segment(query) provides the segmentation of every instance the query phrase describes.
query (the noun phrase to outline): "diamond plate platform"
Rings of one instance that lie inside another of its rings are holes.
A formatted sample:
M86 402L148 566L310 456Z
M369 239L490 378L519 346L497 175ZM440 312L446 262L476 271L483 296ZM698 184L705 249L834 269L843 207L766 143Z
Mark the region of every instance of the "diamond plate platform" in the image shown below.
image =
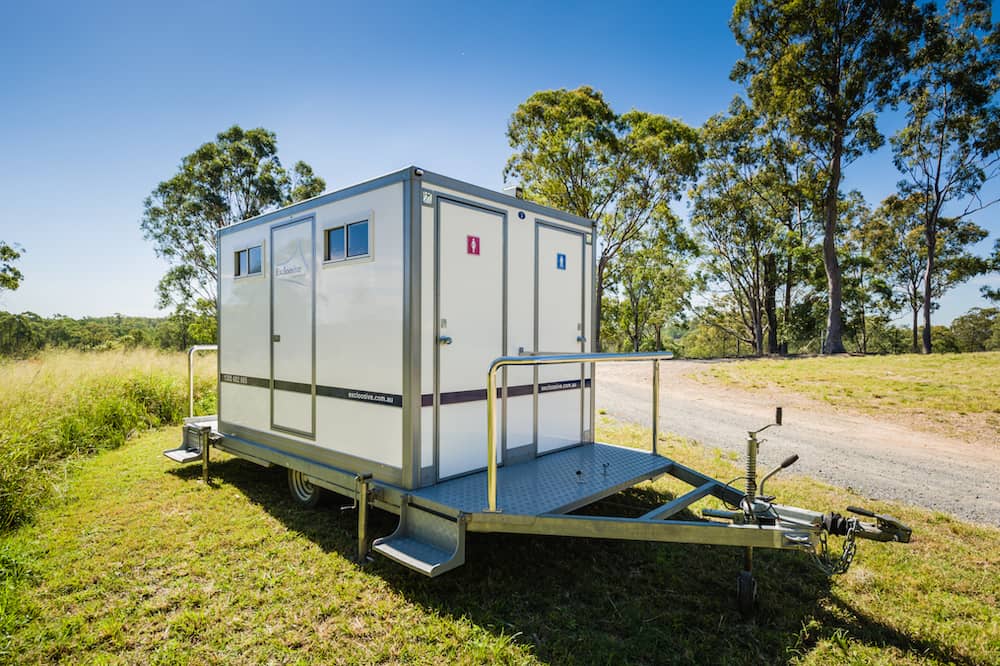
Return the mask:
M667 472L673 464L669 459L636 449L596 443L579 445L520 463L498 468L498 509L507 514L538 515L549 513L565 513ZM468 513L479 513L487 507L487 473L483 471L477 473L441 482L433 486L408 492L416 499L422 498Z

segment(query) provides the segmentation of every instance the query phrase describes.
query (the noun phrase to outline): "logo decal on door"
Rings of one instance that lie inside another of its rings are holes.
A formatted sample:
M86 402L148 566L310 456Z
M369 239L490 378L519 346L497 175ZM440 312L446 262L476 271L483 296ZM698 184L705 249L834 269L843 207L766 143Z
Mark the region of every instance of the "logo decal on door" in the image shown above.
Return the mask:
M562 253L557 253L556 258L556 268L559 270L566 270L566 255Z
M476 236L471 236L467 236L467 253L471 255L480 255L480 238Z

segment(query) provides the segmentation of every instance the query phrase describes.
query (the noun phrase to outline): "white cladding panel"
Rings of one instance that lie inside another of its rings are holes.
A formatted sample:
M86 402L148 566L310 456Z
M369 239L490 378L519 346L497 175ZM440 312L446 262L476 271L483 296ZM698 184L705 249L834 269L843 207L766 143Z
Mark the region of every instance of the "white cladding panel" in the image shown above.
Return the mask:
M403 299L403 185L397 184L322 206L316 210L317 301L316 306L316 385L399 396L402 392ZM321 396L317 400L317 444L359 457L398 467L402 466L402 408ZM336 262L324 262L324 230L363 220L369 223L369 257Z
M534 216L526 213L522 219L515 209L510 216L508 227L508 354L517 355L522 349L526 352L535 351L534 340L534 281L535 227ZM508 397L506 421L507 432L506 447L511 449L534 445L534 396L529 394ZM533 386L535 372L533 367L512 367L507 370L507 387Z
M254 377L266 381L270 374L269 298L270 246L268 226L263 225L221 236L219 255L220 325L219 349L221 373L245 377ZM268 388L221 381L218 410L220 418L255 430L266 431L270 430L270 393ZM261 272L239 277L234 276L235 252L257 246L261 247Z
M272 221L235 230L221 236L220 323L221 373L270 380L271 364L270 296L271 273L295 254L278 252L272 268L270 230L298 218L313 218L314 234L308 256L299 257L303 265L310 263L315 273L315 329L311 312L307 323L298 304L302 285L290 283L296 272L288 269L289 284L276 283L275 333L281 336L276 345L276 379L311 385L312 365L311 336L315 335L316 411L315 440L271 428L269 387L222 382L220 417L225 423L262 431L396 467L402 467L402 408L321 394L322 387L349 389L341 394L382 394L398 396L402 393L403 231L403 185L397 183ZM325 262L325 229L363 220L369 220L369 256L340 262ZM275 391L275 409L295 428L311 420L311 395L286 391ZM263 267L260 275L233 277L233 252L255 245L263 245Z

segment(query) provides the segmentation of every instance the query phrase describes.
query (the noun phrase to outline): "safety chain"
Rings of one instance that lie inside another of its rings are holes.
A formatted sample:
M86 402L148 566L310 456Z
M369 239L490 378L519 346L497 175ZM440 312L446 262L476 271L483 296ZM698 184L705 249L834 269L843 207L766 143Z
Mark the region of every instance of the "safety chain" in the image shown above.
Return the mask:
M846 573L850 567L854 558L857 546L855 537L858 521L852 518L847 521L847 529L842 553L836 561L831 558L828 545L826 532L821 532L819 536L819 552L813 551L813 556L819 568L829 576Z

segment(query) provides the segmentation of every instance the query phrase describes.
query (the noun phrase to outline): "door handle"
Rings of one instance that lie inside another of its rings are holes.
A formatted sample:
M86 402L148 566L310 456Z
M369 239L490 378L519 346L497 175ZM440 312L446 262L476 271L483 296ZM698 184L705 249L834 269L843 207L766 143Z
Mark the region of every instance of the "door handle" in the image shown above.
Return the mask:
M582 335L578 336L577 337L577 342L582 342L580 343L586 342L586 337Z
M280 335L278 334L273 334L272 337L272 342L280 342Z
M453 341L450 336L441 335L438 339L439 344L446 345L450 345Z

